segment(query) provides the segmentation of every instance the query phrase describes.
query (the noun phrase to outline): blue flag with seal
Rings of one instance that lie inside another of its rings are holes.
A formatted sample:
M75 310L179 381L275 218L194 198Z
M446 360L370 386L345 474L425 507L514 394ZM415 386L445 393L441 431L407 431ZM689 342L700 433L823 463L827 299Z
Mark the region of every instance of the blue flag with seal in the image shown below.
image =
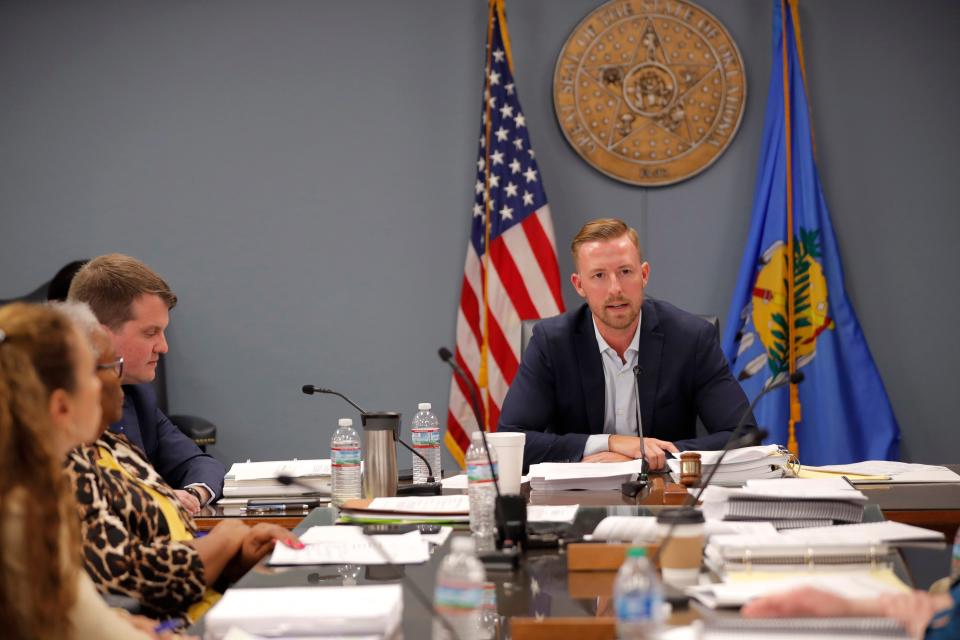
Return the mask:
M754 398L763 388L796 371L803 371L804 381L773 392L759 402L755 414L760 424L770 430L769 442L786 443L805 465L839 464L870 459L896 459L898 455L899 429L881 379L844 288L844 278L836 240L817 173L813 135L809 114L796 0L773 0L773 59L750 231L723 337L723 349L748 397Z

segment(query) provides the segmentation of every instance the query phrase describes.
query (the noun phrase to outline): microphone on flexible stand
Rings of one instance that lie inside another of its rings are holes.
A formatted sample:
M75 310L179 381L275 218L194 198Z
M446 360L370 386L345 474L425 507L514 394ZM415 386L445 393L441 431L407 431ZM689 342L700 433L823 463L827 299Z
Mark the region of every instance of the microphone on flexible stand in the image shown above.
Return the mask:
M439 620L454 639L459 637L447 618L436 609L430 599L422 592L417 584L403 571L402 567L395 564L374 536L366 535L364 537L369 540L371 545L383 559L388 567L395 571L400 580L404 583L419 602L430 612L432 617ZM288 475L280 474L275 479L281 484L287 486L295 485L315 492L315 488L307 483ZM308 394L306 390L308 385L304 385L304 392ZM353 404L350 400L344 397L344 399ZM335 395L340 395L339 393L331 392Z
M710 473L702 484L699 491L693 499L688 495L684 505L676 509L667 509L660 513L670 512L671 523L666 534L651 558L651 564L656 565L661 552L672 538L676 526L682 519L681 514L686 511L695 511L694 507L699 501L705 490L712 480L726 455L731 449L755 445L761 442L769 433L763 428L755 428L751 432L741 436L746 422L751 415L759 400L770 392L788 385L801 383L805 377L802 371L797 371L792 374L783 378L760 392L742 415Z
M525 548L527 543L527 521L526 502L522 495L512 495L504 496L500 493L499 482L490 453L490 449L480 417L479 403L474 399L473 409L484 446L488 463L493 474L494 486L496 494L494 514L497 528L497 545L501 553L478 554L478 558L486 564L499 567L516 569L519 565L518 548ZM469 379L454 359L449 349L442 347L438 350L439 357L451 367L454 373L471 392L473 397L473 390Z
M648 485L648 478L649 464L645 456L645 451L644 440L640 410L639 381L640 376L643 372L642 366L636 365L633 370L634 374L634 385L636 409L637 433L640 440L641 460L641 470L636 480L624 482L621 486L621 491L623 495L630 497L636 497L640 492L644 488Z
M422 455L400 438L399 433L395 433L394 436L396 441L423 461L428 471L427 483L409 485L397 488L397 495L440 495L442 491L442 485L435 476L431 465ZM362 408L345 395L331 389L318 387L311 385L303 385L301 389L303 393L308 395L319 394L326 394L338 396L355 408L364 417L372 414Z

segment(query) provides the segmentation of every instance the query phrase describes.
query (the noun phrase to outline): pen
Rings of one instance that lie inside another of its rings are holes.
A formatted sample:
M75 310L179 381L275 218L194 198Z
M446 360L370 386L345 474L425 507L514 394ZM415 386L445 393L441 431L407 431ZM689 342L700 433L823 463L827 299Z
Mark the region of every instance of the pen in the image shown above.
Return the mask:
M158 634L170 631L175 631L182 626L182 621L174 618L175 619L169 619L162 622L155 627L153 631L154 633Z

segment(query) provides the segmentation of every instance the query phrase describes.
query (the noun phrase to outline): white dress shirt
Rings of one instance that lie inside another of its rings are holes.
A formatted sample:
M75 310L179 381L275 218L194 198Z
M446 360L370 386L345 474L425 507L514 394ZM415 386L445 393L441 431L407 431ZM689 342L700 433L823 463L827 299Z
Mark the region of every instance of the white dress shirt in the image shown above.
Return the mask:
M604 421L604 433L589 435L583 452L584 457L609 450L608 441L610 434L638 435L638 420L636 398L634 387L634 368L637 364L640 329L642 321L641 311L633 338L624 353L625 363L617 353L602 337L596 324L596 319L591 315L603 367L605 386Z

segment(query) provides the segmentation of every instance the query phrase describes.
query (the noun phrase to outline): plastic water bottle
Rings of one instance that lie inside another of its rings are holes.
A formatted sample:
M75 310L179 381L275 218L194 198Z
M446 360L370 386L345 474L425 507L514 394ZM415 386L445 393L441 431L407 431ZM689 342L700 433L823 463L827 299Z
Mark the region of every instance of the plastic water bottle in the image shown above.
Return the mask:
M475 548L472 538L465 536L455 536L451 542L451 551L442 562L437 574L434 601L436 610L450 625L460 640L480 640L480 614L486 577L483 565L476 557L474 552ZM450 633L439 619L434 619L432 640L452 640Z
M495 450L491 448L489 458L480 432L474 431L471 437L471 444L466 455L468 483L470 529L475 538L477 549L485 551L494 549L495 544L495 516L494 512L496 493L494 482L497 468L497 459ZM491 459L493 463L492 469L490 463Z
M614 601L616 616L617 638L625 640L646 640L657 637L662 622L663 595L660 583L646 556L646 549L642 547L633 547L628 550L626 559L618 572L614 588Z
M441 478L441 456L439 419L431 412L432 407L431 403L418 403L418 412L413 419L411 428L413 448L427 460L432 470L432 474L420 458L412 454L413 483L426 483L428 476L432 475L435 482L439 482Z
M497 609L496 586L493 582L486 582L484 586L479 618L479 636L480 640L492 640L498 637L499 615Z
M339 504L347 500L358 499L362 497L361 477L361 449L359 436L352 426L353 420L345 417L338 420L338 428L334 434L331 443L332 498L334 503Z

